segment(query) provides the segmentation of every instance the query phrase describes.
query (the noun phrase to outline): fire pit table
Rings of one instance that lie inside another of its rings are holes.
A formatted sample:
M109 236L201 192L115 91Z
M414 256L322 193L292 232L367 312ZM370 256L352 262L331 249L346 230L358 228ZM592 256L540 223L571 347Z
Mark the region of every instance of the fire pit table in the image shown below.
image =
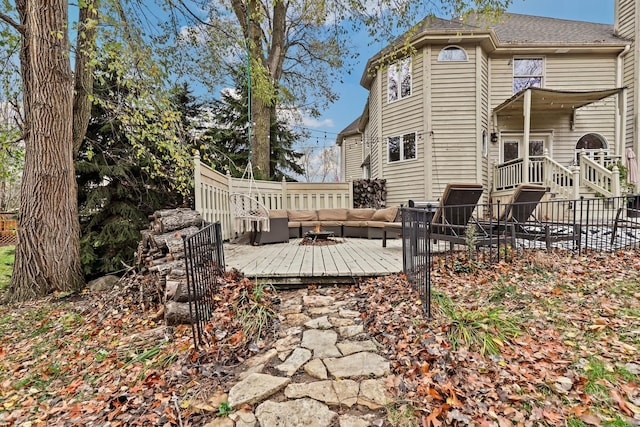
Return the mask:
M327 240L330 238L334 237L334 232L332 231L319 231L311 230L305 233L305 238L309 239L313 242L325 240Z

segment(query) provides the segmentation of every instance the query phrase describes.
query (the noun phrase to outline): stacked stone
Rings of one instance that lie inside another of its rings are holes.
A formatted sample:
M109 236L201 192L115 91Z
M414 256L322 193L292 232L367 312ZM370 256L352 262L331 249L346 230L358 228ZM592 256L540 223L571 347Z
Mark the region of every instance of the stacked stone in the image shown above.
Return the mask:
M356 427L383 424L385 415L383 407L391 401L384 381L390 370L390 363L378 353L378 346L364 331L360 312L350 309L348 301L338 301L331 295L332 289L313 291L326 293L326 295L310 295L307 289L294 291L284 297L280 312L281 320L279 338L269 350L246 361L243 372L228 393L228 404L236 410L229 418L238 427L261 425L266 426L331 426ZM253 411L246 408L252 404Z

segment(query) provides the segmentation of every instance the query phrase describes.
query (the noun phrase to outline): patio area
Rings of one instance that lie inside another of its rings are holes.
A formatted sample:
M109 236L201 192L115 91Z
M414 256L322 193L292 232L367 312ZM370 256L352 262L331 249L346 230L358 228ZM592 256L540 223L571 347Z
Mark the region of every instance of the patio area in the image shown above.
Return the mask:
M336 238L337 243L332 245L300 245L302 239L293 239L286 243L257 246L229 243L224 243L225 262L227 270L234 268L240 271L247 277L258 282L280 285L341 284L355 283L362 278L383 276L400 273L402 269L402 239L388 240L386 249L382 247L381 240L373 240L354 238Z

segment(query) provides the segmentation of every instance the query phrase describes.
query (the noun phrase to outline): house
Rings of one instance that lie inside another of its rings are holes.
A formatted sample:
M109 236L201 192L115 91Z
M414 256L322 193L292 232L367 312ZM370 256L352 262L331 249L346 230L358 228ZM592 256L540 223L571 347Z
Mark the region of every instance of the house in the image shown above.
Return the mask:
M550 187L552 197L572 198L581 195L619 196L626 188L619 178L627 147L639 153L640 121L638 117L640 70L636 19L640 6L638 0L615 0L615 25L609 25L506 13L499 23L487 25L474 20L449 20L429 17L422 21L410 40L412 51L409 56L393 58L391 48L383 50L368 60L360 83L370 92L363 113L337 136L341 151L342 179L349 180L365 177L386 179L389 204L399 204L409 199L436 200L448 182L481 182L485 188L485 198L509 194L519 183L538 183Z

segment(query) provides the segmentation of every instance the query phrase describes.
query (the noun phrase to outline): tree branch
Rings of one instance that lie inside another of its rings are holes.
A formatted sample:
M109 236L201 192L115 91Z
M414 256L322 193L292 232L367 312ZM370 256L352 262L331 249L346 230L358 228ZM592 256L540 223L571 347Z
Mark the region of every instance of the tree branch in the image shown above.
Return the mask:
M20 34L24 35L25 33L25 29L24 25L22 25L16 22L9 16L3 13L0 13L0 20L4 21L8 24L16 29Z

